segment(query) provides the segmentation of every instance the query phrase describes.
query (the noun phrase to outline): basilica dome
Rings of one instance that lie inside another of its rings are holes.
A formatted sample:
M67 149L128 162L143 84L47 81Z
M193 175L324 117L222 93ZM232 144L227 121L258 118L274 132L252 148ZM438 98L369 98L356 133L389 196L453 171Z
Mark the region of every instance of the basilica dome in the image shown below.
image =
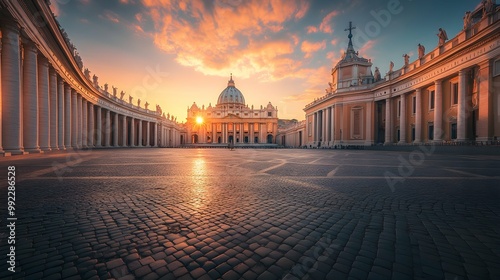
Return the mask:
M243 95L240 90L237 89L231 75L229 82L228 80L228 85L220 94L218 98L217 105L226 104L240 104L245 105L245 100Z

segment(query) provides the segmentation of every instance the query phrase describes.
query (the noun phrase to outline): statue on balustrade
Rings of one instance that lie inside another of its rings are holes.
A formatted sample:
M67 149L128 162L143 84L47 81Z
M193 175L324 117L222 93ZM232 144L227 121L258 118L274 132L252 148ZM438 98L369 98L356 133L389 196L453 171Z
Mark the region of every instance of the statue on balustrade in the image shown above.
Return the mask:
M419 44L418 45L418 58L420 59L424 57L425 53L425 47L423 45Z
M93 83L95 87L99 87L98 82L98 78L94 73L93 78Z
M113 92L113 96L115 96L116 98L117 94L117 87L112 86Z
M90 72L87 67L86 69L85 67L84 73L85 77L90 80Z
M106 82L104 85L104 91L107 92L108 92L108 85ZM116 96L116 95L115 94L115 96Z
M439 47L443 46L448 38L445 30L441 28L439 28L439 33L437 35L439 39L439 41L438 45Z
M392 73L393 71L394 64L392 60L391 62L390 60L389 71L388 73Z
M123 98L125 94L126 93L122 90L120 94L120 96L121 94L120 99L123 100ZM130 103L131 103L131 102L130 101Z
M146 101L144 105L145 105L145 109L148 109L149 103Z
M494 11L496 5L495 0L487 0L483 1L483 17L485 17L490 14Z
M409 64L409 60L410 56L407 54L403 54L404 61L404 65L406 68Z
M129 102L131 105L133 101L133 97L129 95Z
M141 99L138 99L137 102L137 106L140 107Z
M463 16L464 24L463 29L466 30L470 28L471 24L471 20L472 18L470 10L469 12L468 10L465 14L464 18Z
M381 75L379 70L378 67L375 67L374 81L376 82L381 80Z

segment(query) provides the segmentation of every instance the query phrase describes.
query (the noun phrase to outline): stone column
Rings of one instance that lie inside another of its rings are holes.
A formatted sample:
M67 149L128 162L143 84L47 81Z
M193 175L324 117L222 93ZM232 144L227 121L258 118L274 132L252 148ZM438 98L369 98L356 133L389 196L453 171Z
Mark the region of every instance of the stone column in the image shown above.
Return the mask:
M366 103L366 125L365 129L366 129L365 141L365 145L370 146L374 144L374 137L373 130L372 130L374 126L372 109L375 104L373 101Z
M327 145L327 120L326 109L322 109L322 142L322 147L326 145Z
M88 148L88 107L87 100L83 99L82 100L82 125L82 144L83 148Z
M22 113L23 111L23 130L22 137L25 151L30 152L40 152L41 150L39 144L40 139L39 136L39 114L38 110L40 109L39 103L38 82L37 51L36 46L32 41L23 40L24 53L23 68L23 75L22 79L23 83L23 96L22 100L23 108ZM2 113L10 119L10 114ZM45 141L44 145L48 145Z
M312 116L312 132L313 142L316 142L317 138L316 137L316 130L317 132L316 126L317 118L316 113L313 113Z
M490 141L494 140L495 132L494 126L495 124L495 119L498 122L499 115L495 116L495 107L498 106L494 104L495 100L495 96L498 96L498 86L493 82L492 75L493 61L487 60L480 63L478 69L474 71L478 71L476 81L477 86L476 87L478 107L478 118L476 128L477 137L475 141Z
M325 145L328 146L329 146L330 142L330 137L331 133L330 132L331 120L329 117L330 112L330 108L328 106L325 110L324 108L325 116Z
M335 120L335 106L332 106L331 109L331 137L332 145L335 141L335 127L336 129Z
M111 125L110 112L107 108L106 110L105 117L105 141L104 145L105 147L109 147L111 144Z
M0 110L2 110L2 91L3 93L2 84L2 71L1 67L2 63L1 55L2 51L2 45L1 36L0 39ZM0 111L0 156L8 156L11 155L4 152L2 145L2 122L2 114ZM0 31L1 33L1 29Z
M77 109L76 113L77 119L77 144L78 148L82 148L82 129L83 125L82 102L82 96L79 94L77 94Z
M154 147L158 147L158 127L159 127L157 123L154 123L154 138L153 145Z
M17 154L25 154L22 142L22 113L21 92L20 61L19 26L14 22L1 21L1 33L2 31L1 70L1 111L1 120L2 140L0 140L0 151L2 151L2 145L6 156L11 155L8 153Z
M135 120L132 116L131 118L130 133L130 147L135 147L135 123L134 125Z
M415 138L414 143L421 143L422 141L422 93L420 88L416 88L416 97L415 101L416 101L415 107L416 105L415 120Z
M254 123L249 123L249 143L252 144L254 143Z
M391 133L392 123L391 104L391 100L392 99L388 98L384 101L386 101L385 116L385 140L384 145L391 145L392 143L392 131Z
M150 143L150 123L148 120L146 123L146 147L150 147L151 146Z
M126 147L127 145L127 118L124 114L122 117L122 147Z
M406 94L403 93L400 97L401 104L400 109L400 138L399 143L402 144L406 143L406 98Z
M143 131L142 130L142 120L138 120L138 146L140 147L144 146L142 144Z
M58 98L57 89L57 74L53 68L50 68L49 73L49 87L50 105L49 109L50 115L50 145L53 150L59 150L58 141L58 109L57 96Z
M65 136L64 134L65 148L67 149L72 147L71 134L72 136L72 126L71 119L72 121L71 93L72 89L71 88L68 84L64 84L64 88L65 92L64 97L64 130Z
M76 91L72 89L71 96L71 109L72 113L71 116L71 128L72 126L71 135L71 144L74 149L79 148L78 143L78 131L77 133L78 127L78 112L79 110L77 109L78 105L77 98L77 93Z
M95 133L94 122L95 124L94 117L94 106L93 104L89 102L88 105L89 105L88 112L88 141L87 145L92 148L93 147L95 146Z
M50 134L50 110L49 87L49 77L48 60L42 56L38 56L38 86L39 126L39 139L40 149L44 151L51 151Z
M96 141L95 146L98 147L102 147L102 108L99 106L97 106L96 117Z
M57 82L58 82L57 88L58 96L57 102L58 102L57 112L58 121L57 125L58 129L58 145L59 149L64 150L67 148L64 145L64 137L65 133L64 126L64 121L65 117L64 112L64 85L63 78L59 77Z
M467 70L460 70L458 73L458 91L457 126L457 141L462 142L466 141L466 128L467 124L466 101L466 76Z
M442 142L443 131L442 126L443 115L442 108L443 110L442 97L442 80L437 80L439 81L435 81L435 98L434 119L434 142Z
M114 147L118 147L119 131L119 118L117 113L114 113L114 118L113 131L114 129L113 145Z

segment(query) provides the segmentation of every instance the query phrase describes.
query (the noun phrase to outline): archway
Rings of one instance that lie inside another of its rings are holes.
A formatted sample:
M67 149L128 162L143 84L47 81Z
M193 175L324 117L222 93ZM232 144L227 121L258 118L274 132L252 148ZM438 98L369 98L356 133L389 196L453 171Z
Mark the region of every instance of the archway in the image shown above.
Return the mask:
M221 144L222 142L220 135L217 140L217 143Z
M267 138L267 142L268 144L272 144L273 142L273 135L272 134L268 134Z
M228 138L228 143L235 143L233 142L234 138L231 134Z
M192 142L193 144L197 144L198 142L198 135L197 134L193 134L192 137Z

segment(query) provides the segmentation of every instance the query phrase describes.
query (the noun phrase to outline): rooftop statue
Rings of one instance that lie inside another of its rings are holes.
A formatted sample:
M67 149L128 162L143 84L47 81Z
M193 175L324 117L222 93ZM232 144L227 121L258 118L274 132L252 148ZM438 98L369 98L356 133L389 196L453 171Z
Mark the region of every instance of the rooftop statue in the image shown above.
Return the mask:
M409 65L409 60L410 56L409 55L405 53L404 55L403 53L404 63L405 67Z
M441 28L439 28L439 33L437 35L439 39L438 47L439 46L443 46L448 38L445 30Z
M419 59L423 58L423 57L425 54L425 47L423 45L419 44L418 45L418 57Z
M120 94L121 94L120 99L123 100L123 97L125 94L126 93L122 90ZM131 101L130 102L131 104Z
M379 70L378 67L375 67L375 71L374 78L375 82L380 81L381 79L381 75Z
M467 11L464 16L463 18L464 22L464 24L463 29L466 30L470 28L471 24L471 22L472 16L470 11Z
M132 104L133 98L133 97L129 95L129 103Z

